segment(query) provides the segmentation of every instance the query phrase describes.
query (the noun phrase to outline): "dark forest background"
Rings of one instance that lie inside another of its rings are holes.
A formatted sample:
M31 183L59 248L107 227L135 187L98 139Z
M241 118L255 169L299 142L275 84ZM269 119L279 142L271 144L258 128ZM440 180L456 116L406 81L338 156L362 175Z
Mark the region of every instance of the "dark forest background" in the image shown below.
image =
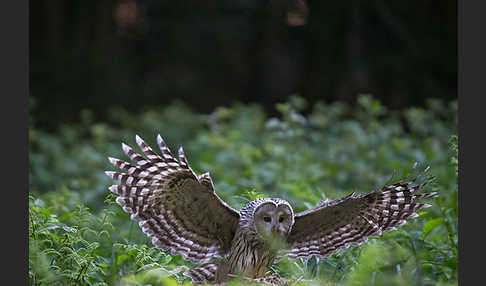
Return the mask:
M338 100L354 104L359 93L370 93L391 109L425 105L426 98L435 97L448 101L457 97L457 0L397 1L304 1L228 0L212 1L116 0L94 1L37 0L30 2L30 71L31 111L36 120L36 127L51 131L61 123L78 122L82 110L90 108L97 119L104 120L107 106L118 105L135 112L148 105L163 105L180 99L197 112L207 113L219 106L237 102L262 104L269 114L275 114L275 103L285 101L293 94L298 94L312 103L319 100L327 102Z

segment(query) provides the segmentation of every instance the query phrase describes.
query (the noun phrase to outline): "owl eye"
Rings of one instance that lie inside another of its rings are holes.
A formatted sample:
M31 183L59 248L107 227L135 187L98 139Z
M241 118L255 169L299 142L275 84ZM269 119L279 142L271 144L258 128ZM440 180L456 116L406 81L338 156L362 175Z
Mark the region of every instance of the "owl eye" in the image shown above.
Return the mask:
M269 222L271 222L271 218L267 216L266 216L262 219L264 219L264 221L268 223Z
M279 221L281 224L284 220L284 217L282 216L280 216Z

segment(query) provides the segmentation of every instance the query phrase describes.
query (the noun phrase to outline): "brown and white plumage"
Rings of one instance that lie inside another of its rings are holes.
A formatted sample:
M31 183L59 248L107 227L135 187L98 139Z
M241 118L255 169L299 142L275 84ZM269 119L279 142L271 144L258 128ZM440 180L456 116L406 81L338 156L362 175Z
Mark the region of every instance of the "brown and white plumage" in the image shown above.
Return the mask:
M250 202L239 211L235 210L217 196L209 172L197 176L188 163L181 146L176 160L159 135L157 140L162 156L156 153L137 135L136 141L145 157L137 153L123 142L122 147L126 154L135 164L109 157L111 163L125 172L106 171L106 175L121 182L108 188L119 196L116 200L126 212L130 213L132 219L137 220L144 233L151 237L154 245L163 250L169 250L173 254L181 254L185 260L203 264L184 272L196 283L219 282L227 281L232 274L240 274L252 278L262 278L277 257L277 253L266 240L268 236L280 239L288 248L288 254L290 258L326 257L344 248L364 242L370 236L376 236L405 223L405 219L417 216L416 211L431 206L416 201L436 195L435 193L421 194L414 193L426 184L413 185L414 181L396 183L371 192L359 195L352 194L340 199L322 201L314 208L295 214L290 204L284 200L277 198L261 198Z
M407 218L417 217L416 211L432 205L415 202L418 199L427 198L435 195L437 193L419 194L412 193L425 185L428 181L420 185L412 186L414 180L409 182L393 184L371 192L359 195L352 194L342 199L321 201L316 207L296 214L294 227L288 238L290 249L289 258L309 258L314 255L324 258L346 247L359 244L367 240L369 236L379 236L384 231L390 231L405 223Z
M106 171L107 175L121 183L111 186L110 190L120 196L116 200L126 212L130 213L132 219L137 220L144 233L151 237L154 245L163 250L169 250L174 254L181 254L185 260L196 262L206 262L215 257L222 257L227 254L231 246L231 242L239 221L239 213L221 200L214 191L211 179L207 173L198 177L187 163L182 148L179 151L179 159L175 159L159 135L158 144L162 153L162 157L155 153L138 135L136 141L146 158L135 152L127 144L122 144L123 150L136 166L118 159L110 158L111 162L117 167L125 171L125 173Z

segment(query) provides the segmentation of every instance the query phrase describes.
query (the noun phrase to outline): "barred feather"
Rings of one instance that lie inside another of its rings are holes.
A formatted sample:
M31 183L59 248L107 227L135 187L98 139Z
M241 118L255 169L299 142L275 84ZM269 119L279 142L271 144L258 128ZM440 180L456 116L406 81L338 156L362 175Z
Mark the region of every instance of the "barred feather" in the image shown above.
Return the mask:
M416 217L416 211L432 206L428 204L416 202L417 200L432 197L437 193L417 194L412 193L426 185L429 181L413 186L415 179L405 183L398 183L384 187L378 190L356 196L354 193L342 199L321 201L315 208L295 214L295 223L288 239L291 247L289 257L294 259L299 258L308 258L315 256L323 258L352 245L357 245L367 240L369 236L379 236L385 231L390 231L406 223L406 219Z
M212 181L208 173L202 175L198 177L188 164L182 148L178 152L178 161L172 154L159 134L157 140L162 155L157 155L137 134L136 141L145 157L135 151L123 142L122 149L134 164L115 158L109 158L111 164L125 172L105 171L107 175L120 183L109 187L110 191L118 195L116 202L127 212L131 214L131 219L139 221L139 225L144 233L151 237L154 245L163 250L169 250L174 254L180 254L187 260L194 262L206 262L215 257L224 257L230 249L232 239L238 225L239 213L221 200L214 191Z
M216 263L207 263L200 266L195 267L184 272L183 274L191 278L193 283L199 284L203 284L210 283L214 282L217 269L218 269L218 264Z

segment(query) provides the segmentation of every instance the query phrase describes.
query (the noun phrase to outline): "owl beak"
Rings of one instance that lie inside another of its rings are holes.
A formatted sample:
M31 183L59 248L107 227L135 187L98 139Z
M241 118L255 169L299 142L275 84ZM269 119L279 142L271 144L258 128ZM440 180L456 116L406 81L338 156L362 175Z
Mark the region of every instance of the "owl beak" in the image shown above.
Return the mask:
M278 226L273 226L272 228L272 232L277 233L279 232Z

